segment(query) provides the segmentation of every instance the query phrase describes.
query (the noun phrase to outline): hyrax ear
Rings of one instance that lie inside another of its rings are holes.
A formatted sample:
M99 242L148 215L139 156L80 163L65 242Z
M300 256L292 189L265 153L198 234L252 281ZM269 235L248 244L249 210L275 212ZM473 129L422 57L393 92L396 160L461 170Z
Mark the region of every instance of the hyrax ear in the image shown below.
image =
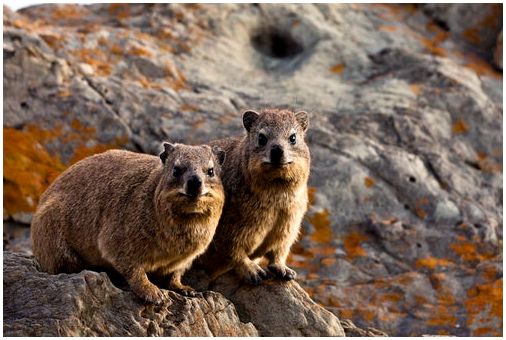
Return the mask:
M212 151L215 155L217 159L220 166L224 163L226 155L225 151L223 151L220 147L216 146L215 145L212 149Z
M252 126L257 119L258 119L259 115L260 114L255 111L251 110L248 110L243 113L243 124L247 131L249 132Z
M298 111L300 112L295 113L295 116L297 121L303 129L303 131L306 131L308 127L309 121L308 115L307 112L303 111Z
M175 147L174 144L168 143L163 143L164 151L159 155L162 162L164 164L169 154L173 151Z

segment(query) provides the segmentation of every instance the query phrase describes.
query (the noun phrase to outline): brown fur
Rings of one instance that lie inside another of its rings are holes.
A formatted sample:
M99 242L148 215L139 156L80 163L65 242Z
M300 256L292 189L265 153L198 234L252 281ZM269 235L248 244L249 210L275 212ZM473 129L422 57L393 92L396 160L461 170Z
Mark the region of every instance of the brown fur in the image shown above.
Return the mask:
M77 272L83 269L97 267L113 269L122 275L136 294L150 302L159 303L164 295L147 277L147 272L171 276L167 287L187 293L192 292L191 288L181 284L181 276L196 257L205 251L215 232L224 202L223 188L219 175L224 153L208 146L190 146L164 143L165 151L158 157L125 151L113 150L89 157L73 165L57 178L42 196L32 223L33 252L43 269L51 274ZM184 194L190 175L202 178L201 195L195 194L193 198ZM175 165L184 170L176 177L173 170ZM214 177L207 174L209 167L214 167Z
M259 114L252 111L244 112L243 121L248 134L241 138L229 138L211 142L212 145L218 145L226 151L227 158L223 166L222 179L226 194L226 202L216 234L211 245L199 261L214 278L232 268L248 283L258 284L269 275L253 260L264 256L268 259L270 272L281 279L293 279L296 274L285 263L291 246L297 238L303 216L307 208L307 184L310 166L310 152L304 141L308 121L306 112L295 113L285 110L277 110L269 109ZM292 163L281 166L269 165L270 150L278 144L284 151L283 161ZM268 138L267 145L261 146L259 140L259 133L263 133ZM289 143L289 137L295 133L297 142L294 146Z

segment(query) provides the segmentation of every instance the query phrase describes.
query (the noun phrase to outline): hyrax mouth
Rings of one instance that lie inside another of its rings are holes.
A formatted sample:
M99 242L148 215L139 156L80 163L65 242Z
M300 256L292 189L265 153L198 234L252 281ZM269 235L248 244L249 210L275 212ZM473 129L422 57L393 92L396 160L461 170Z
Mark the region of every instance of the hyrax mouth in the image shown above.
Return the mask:
M277 168L281 169L289 167L293 162L294 161L291 161L287 162L280 163L266 162L262 162L262 165L265 167L276 169Z

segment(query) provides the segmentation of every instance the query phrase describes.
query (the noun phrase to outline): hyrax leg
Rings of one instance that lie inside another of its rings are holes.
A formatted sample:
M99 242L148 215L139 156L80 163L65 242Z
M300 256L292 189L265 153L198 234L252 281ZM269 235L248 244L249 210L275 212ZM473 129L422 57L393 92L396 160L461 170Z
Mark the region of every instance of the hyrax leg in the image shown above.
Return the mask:
M265 243L270 245L268 247L269 250L265 254L269 262L268 267L269 271L276 277L280 279L287 280L295 279L296 275L295 271L286 266L286 262L291 246L296 240L303 214L299 212L298 214L281 214L279 218L280 228L282 232L276 233L283 236L274 239L272 238ZM302 208L297 210L303 211Z
M261 284L263 280L269 278L269 273L262 269L258 264L251 260L245 252L241 252L241 254L235 254L234 264L234 270L241 278L245 282L253 285L257 285Z
M169 277L168 282L163 286L169 289L177 292L182 295L187 296L194 297L198 295L198 292L193 289L192 287L185 285L181 282L182 277L186 271L191 265L191 261L185 260L180 262L164 268L158 271L162 276Z
M65 239L63 232L65 226L61 224L62 220L57 205L54 201L49 201L40 207L33 219L31 227L31 236L33 244L33 252L41 267L41 269L51 274L64 273L73 273L78 272L84 269L84 264L81 258L72 248Z
M271 273L276 277L280 279L287 280L292 280L296 278L296 272L288 267L286 264L286 259L288 255L290 247L285 247L283 248L279 248L271 251L266 254L266 256L269 262L268 268Z
M120 266L114 266L115 268L127 281L129 285L133 292L141 298L150 303L153 303L159 305L163 301L164 295L160 289L157 286L150 282L148 278L144 269L140 267L128 268L124 268Z
M181 282L181 279L185 271L185 269L181 270L178 270L173 273L172 274L169 283L169 289L176 291L185 296L187 296L194 297L198 295L198 292L193 289L192 287L185 285Z

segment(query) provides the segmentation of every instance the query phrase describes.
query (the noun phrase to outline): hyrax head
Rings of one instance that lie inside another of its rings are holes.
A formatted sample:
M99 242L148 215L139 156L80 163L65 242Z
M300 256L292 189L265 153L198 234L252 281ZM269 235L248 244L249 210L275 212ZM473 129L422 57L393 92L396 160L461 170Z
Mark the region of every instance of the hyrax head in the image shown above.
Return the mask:
M161 182L162 189L171 200L183 202L189 204L208 201L214 199L220 199L223 194L223 189L219 174L225 158L225 152L217 147L212 148L208 145L192 146L180 144L163 143L164 151L160 154L160 158L163 164L163 170Z
M306 112L302 111L295 113L288 110L283 110L269 109L259 113L249 110L243 113L243 123L247 133L248 163L247 167L250 173L255 172L254 177L262 177L266 180L280 180L289 182L306 177L309 171L309 160L310 162L309 150L304 139L308 126L308 116Z

